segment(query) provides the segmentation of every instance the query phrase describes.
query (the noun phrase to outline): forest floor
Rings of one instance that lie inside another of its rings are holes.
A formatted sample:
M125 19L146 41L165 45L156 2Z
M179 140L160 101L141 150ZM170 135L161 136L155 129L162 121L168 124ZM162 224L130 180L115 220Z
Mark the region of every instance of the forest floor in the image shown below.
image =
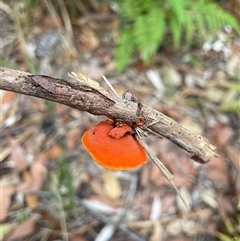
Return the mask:
M31 25L18 26L6 10L1 10L2 34L1 66L69 80L68 72L80 72L86 76L97 81L107 90L107 86L101 76L105 75L120 95L128 90L142 102L170 117L187 129L205 137L217 148L218 156L206 164L199 164L190 159L187 153L168 140L149 136L144 139L154 153L175 177L175 182L182 196L190 206L190 211L185 206L174 189L151 160L139 168L127 171L110 171L96 164L81 144L81 138L84 132L106 118L92 115L55 103L44 100L5 91L1 91L1 155L0 170L1 192L0 203L1 209L0 239L9 240L48 240L91 241L95 240L128 241L187 241L240 240L240 157L239 114L234 106L239 105L239 82L240 64L239 60L240 38L229 29L225 29L216 34L216 38L190 48L185 46L177 50L168 45L160 49L148 67L136 60L122 74L116 74L113 56L114 44L118 32L116 15L99 12L73 19L72 30L62 24L58 17L45 13L39 8Z

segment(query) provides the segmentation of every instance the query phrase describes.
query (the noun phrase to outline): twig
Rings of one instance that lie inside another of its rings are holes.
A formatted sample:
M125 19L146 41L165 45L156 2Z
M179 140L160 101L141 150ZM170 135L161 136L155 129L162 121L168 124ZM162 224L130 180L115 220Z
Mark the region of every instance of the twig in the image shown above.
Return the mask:
M144 126L148 126L149 130L151 130L152 134L160 135L168 139L183 149L190 153L192 159L201 163L206 163L216 156L216 148L208 142L208 140L201 136L193 133L179 125L177 122L157 111L143 104L139 115L138 103L133 101L112 96L94 81L82 76L83 80L86 80L90 82L83 83L76 81L68 81L51 77L38 75L32 75L28 73L10 69L4 67L0 67L0 89L6 90L45 99L63 104L77 109L81 111L86 111L94 115L102 115L109 116L126 123L135 123L140 119L146 124L141 127L144 131ZM148 125L154 121L154 125Z

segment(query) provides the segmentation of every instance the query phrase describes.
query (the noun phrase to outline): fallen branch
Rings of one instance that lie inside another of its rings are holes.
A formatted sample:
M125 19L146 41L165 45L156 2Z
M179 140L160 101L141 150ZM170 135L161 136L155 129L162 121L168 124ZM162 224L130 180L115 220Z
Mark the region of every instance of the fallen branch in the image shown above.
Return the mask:
M86 111L94 115L104 115L110 117L110 116L125 123L135 123L141 120L144 124L140 128L149 133L158 136L162 136L168 139L189 153L194 160L201 163L206 163L216 156L216 148L208 142L208 140L201 136L193 133L179 125L177 122L157 111L139 102L134 98L123 99L112 95L96 84L97 83L83 76L82 77L84 81L82 82L76 80L68 81L47 76L37 75L32 75L28 73L2 67L0 67L0 89L45 99L63 104L77 109L81 111Z

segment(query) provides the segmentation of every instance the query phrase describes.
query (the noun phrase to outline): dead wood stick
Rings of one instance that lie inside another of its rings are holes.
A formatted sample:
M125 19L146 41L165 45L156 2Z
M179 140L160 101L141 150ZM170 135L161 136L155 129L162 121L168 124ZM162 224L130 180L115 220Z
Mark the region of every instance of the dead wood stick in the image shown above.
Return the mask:
M208 142L208 140L201 136L193 133L186 129L170 118L155 110L145 105L141 104L141 109L139 112L139 103L134 100L129 100L111 96L111 95L100 87L91 84L84 84L76 80L68 81L47 76L35 75L28 73L2 67L0 67L0 89L37 97L60 103L77 109L81 111L86 111L94 115L101 115L110 116L127 123L134 123L140 119L146 124L139 127L145 130L149 130L151 134L160 135L168 139L189 153L194 160L201 163L206 163L216 156L216 148Z

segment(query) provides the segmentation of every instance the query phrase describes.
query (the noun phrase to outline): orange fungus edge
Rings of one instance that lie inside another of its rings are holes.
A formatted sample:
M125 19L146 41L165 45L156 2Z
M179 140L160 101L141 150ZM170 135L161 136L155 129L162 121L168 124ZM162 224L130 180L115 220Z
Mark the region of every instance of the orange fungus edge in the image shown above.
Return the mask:
M132 135L126 135L119 139L112 138L108 133L113 129L115 129L111 121L106 120L101 122L96 126L85 132L82 138L82 143L83 145L95 161L100 165L106 168L114 170L127 170L131 169L136 168L146 163L147 159L147 156L145 151L138 141L134 139Z

